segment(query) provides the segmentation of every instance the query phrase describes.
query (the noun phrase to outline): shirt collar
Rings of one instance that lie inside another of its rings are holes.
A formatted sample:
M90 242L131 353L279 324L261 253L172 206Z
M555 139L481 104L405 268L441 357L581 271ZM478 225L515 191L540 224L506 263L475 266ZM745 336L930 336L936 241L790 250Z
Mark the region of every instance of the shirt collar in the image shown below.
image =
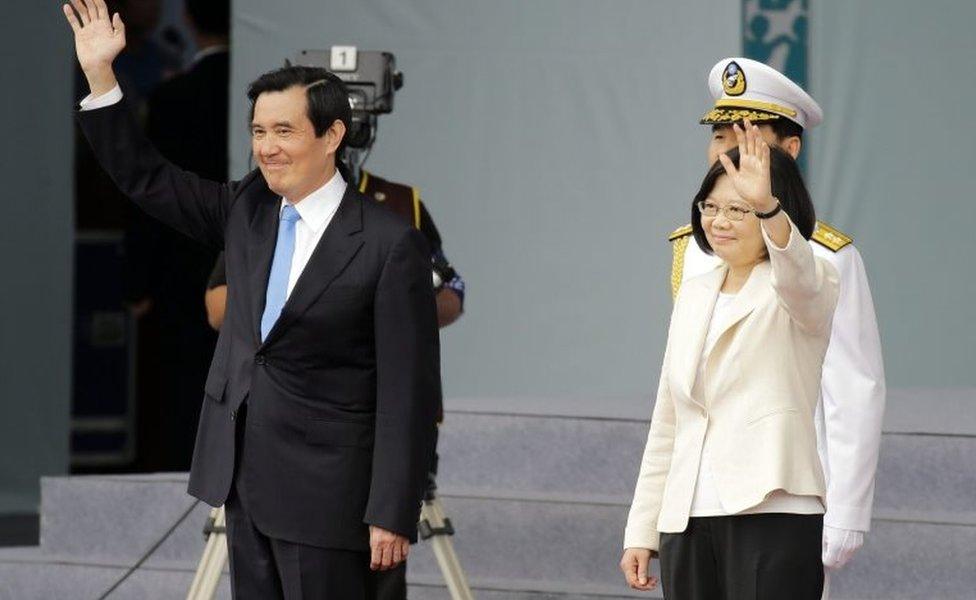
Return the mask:
M347 184L337 169L332 178L324 185L313 192L296 204L293 204L301 219L313 232L318 232L337 209L345 192ZM282 197L281 211L286 204L292 204Z

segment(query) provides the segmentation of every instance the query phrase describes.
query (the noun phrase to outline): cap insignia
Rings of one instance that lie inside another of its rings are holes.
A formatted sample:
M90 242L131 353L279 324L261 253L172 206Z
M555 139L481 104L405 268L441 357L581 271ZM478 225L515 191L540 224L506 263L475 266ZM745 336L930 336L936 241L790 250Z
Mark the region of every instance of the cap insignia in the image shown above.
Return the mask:
M723 89L725 93L730 96L738 96L743 94L746 90L746 80L745 73L735 61L731 61L726 67L722 75Z

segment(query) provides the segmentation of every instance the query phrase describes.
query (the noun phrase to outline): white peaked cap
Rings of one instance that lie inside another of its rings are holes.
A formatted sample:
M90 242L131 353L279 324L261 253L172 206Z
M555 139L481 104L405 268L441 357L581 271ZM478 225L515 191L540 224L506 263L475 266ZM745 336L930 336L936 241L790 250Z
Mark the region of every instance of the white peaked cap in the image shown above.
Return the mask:
M729 57L720 61L711 69L708 79L709 90L715 101L714 107L702 117L700 124L735 123L747 118L756 123L770 122L782 118L793 120L805 130L818 126L823 120L822 109L812 97L798 85L778 71L763 63L743 57Z

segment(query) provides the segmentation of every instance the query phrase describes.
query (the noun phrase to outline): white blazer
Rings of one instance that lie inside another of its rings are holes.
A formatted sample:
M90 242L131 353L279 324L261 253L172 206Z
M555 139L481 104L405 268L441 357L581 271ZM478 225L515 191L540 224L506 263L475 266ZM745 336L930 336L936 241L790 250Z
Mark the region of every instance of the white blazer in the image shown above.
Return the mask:
M810 242L815 255L829 261L839 273L840 289L832 325L831 340L824 361L820 403L816 422L820 455L827 482L827 508L823 524L842 529L866 531L870 529L876 470L879 457L886 392L886 386L880 338L873 300L863 260L857 248L851 243L835 252L815 242ZM717 257L705 254L692 240L683 253L682 282L715 269L722 262Z
M712 311L728 270L725 265L682 284L672 315L658 393L625 533L624 547L659 549L659 532L683 532L687 526L706 430L714 449L713 479L724 508L733 514L761 503L770 492L780 489L795 495L811 495L826 500L825 483L817 448L814 416L819 399L823 360L830 338L831 322L838 294L838 274L828 261L814 257L813 250L791 222L792 233L786 248L777 248L763 231L770 259L756 266L733 302L725 321L718 324L720 333L706 359L702 399L691 396Z

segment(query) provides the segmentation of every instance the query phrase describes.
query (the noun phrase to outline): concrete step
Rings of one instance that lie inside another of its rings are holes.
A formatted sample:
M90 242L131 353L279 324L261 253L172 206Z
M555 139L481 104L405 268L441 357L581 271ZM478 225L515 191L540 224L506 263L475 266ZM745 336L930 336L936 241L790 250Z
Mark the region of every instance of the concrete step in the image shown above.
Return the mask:
M442 431L439 483L442 494L485 495L519 498L558 497L574 502L626 503L630 500L647 424L629 421L515 416L451 414ZM186 495L186 474L46 478L42 481L41 546L47 550L63 554L81 553L111 557L147 546L191 505L193 499ZM976 438L961 436L886 434L883 441L875 503L876 516L882 518L976 524L976 470L971 468L971 457L976 455ZM173 544L198 544L208 508L200 503L173 536ZM179 558L179 552L170 553L170 543L159 550L157 556Z
M505 578L565 583L569 587L595 585L623 594L626 590L616 565L620 555L620 542L627 509L625 505L575 503L564 500L527 500L445 496L442 500L457 529L454 541L459 558L467 573L474 578ZM891 599L913 598L972 599L976 583L976 526L877 520L866 544L850 567L837 573L833 584L834 598ZM434 576L439 571L427 545L420 545L413 553L412 575Z
M866 600L903 599L960 600L976 598L976 527L883 521L876 522L865 546L849 565L835 575L831 583L832 598L854 598Z
M892 388L888 387L882 428L885 433L917 433L976 436L976 411L972 410L976 399L976 387L962 388ZM455 396L447 399L445 405L449 413L456 413L535 416L546 415L582 419L607 419L637 421L647 421L650 417L654 401L652 396L587 396L541 397L536 396L474 397ZM657 380L651 384L656 388Z
M125 574L127 567L123 565L108 566L66 562L48 561L46 556L41 556L35 561L9 561L0 556L0 600L95 600L108 590ZM134 573L110 594L111 600L166 600L185 597L193 578L193 572L188 570L169 570L142 568ZM231 598L229 581L225 575L219 585L215 600L227 600Z
M559 582L541 582L537 580L491 579L478 578L470 581L472 592L480 600L606 600L630 598L662 598L660 589L646 593L633 591L625 587L591 585L583 587L570 585ZM442 579L438 577L408 575L408 595L411 600L452 600L449 592Z
M453 542L465 571L473 581L518 581L522 591L627 595L616 566L620 553L620 538L628 507L625 502L587 500L551 494L531 498L444 492L441 499L457 530ZM58 494L77 509L74 519L45 512L44 545L28 560L0 550L2 564L44 562L117 570L132 564L165 533L175 519L184 514L190 501L178 492L185 483L178 477L92 477L45 480L45 493ZM907 520L877 519L866 545L853 564L838 575L834 584L835 598L915 598L927 590L933 592L932 598L967 598L976 584L976 525L929 519L923 513ZM199 506L145 564L146 570L163 573L194 570L204 546L200 530L208 512ZM410 563L411 581L440 581L440 573L429 544L415 546ZM58 505L45 503L48 511Z
M440 496L458 531L454 539L458 554L479 598L573 599L644 597L627 589L617 569L623 528L648 423L625 418L562 417L451 412L441 432ZM210 508L186 496L186 474L43 478L40 547L29 551L0 549L0 598L93 598L166 534L176 520L183 519L140 570L116 597L171 598L184 594L203 549L202 527ZM973 598L976 587L976 472L970 467L976 451L976 436L905 433L884 434L876 498L875 522L865 547L849 567L834 577L833 600ZM430 545L422 543L412 551L409 573L413 598L447 598Z
M107 590L124 570L80 565L40 563L34 564L13 564L0 561L0 600L94 600ZM473 581L472 590L479 600L608 600L630 598L661 598L660 592L648 594L583 593L575 591L542 590L536 582L498 581ZM185 597L193 573L186 571L165 571L146 569L137 572L110 595L111 600L169 600ZM428 581L411 582L407 589L410 600L450 600L450 593L442 583L432 579ZM230 600L230 585L225 575L218 588L214 600ZM518 589L522 584L529 589Z
M568 502L627 504L630 498L637 462L623 456L639 456L643 425L615 422L605 423L618 447L630 450L607 451L612 444L592 422L517 417L507 428L504 418L455 419L444 429L440 480L441 494L517 498L554 498ZM180 473L151 476L92 476L44 479L42 483L41 547L56 554L114 558L149 548L195 501L185 493L186 476ZM892 434L885 437L878 479L875 517L890 520L976 524L976 470L970 469L971 457L976 455L976 440L970 438ZM199 503L154 556L156 561L186 560L186 548L197 550L202 543L201 529L209 508ZM507 432L517 427L522 433L511 440ZM532 447L543 442L548 448Z
M85 562L90 559L44 553L37 547L0 550L0 600L94 599L99 597L124 575L129 566L108 561ZM469 578L469 583L476 597L489 600L605 600L617 598L661 598L660 591L644 594L621 589L617 586L584 585L532 580ZM193 574L189 567L164 569L144 567L134 573L111 594L111 598L148 600L180 598L186 595ZM450 600L450 594L440 574L415 574L413 567L408 575L409 598L413 600ZM230 599L230 585L226 571L217 589L216 600ZM416 557L411 566L418 563Z
M504 490L508 493L551 493L612 500L631 497L648 428L647 422L624 419L575 418L525 415L500 415L456 412L449 414L441 430L439 483L444 490ZM976 520L976 469L972 469L972 457L976 455L976 436L932 434L886 433L883 437L876 484L875 507L877 511L949 513L967 513L970 520Z
M146 566L161 568L185 567L187 563L197 561L204 548L203 527L210 511L209 507L186 494L186 474L165 474L161 475L56 477L42 479L41 528L40 549L50 555L84 557L89 561L134 561L155 545L178 520L184 519L154 553Z
M922 511L932 513L942 512L969 515L972 522L976 522L976 471L973 467L973 458L976 454L976 436L929 434L905 434L887 433L883 435L879 461L874 505L877 512Z

